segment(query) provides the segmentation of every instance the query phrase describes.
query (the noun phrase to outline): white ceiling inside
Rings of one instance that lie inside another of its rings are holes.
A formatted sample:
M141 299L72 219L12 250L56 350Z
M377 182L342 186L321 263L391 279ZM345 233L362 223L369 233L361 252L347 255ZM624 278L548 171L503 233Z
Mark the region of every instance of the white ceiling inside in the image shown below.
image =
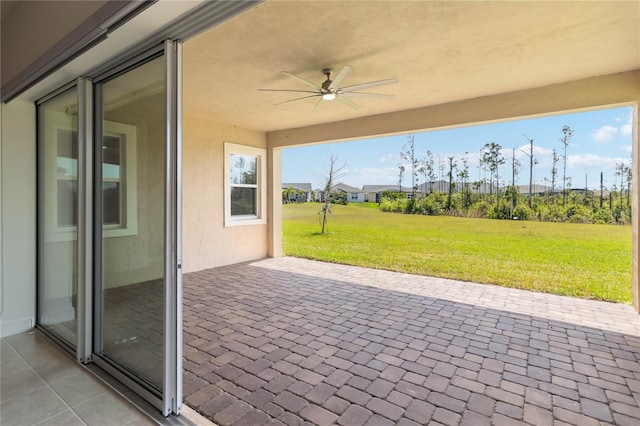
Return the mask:
M640 69L640 3L633 1L554 2L538 1L523 2L391 1L270 1L184 44L184 111L247 128L266 131L294 128L420 107L544 86L596 76ZM286 70L319 84L325 79L320 70L328 66L338 70L346 64L355 68L344 86L395 77L400 83L370 90L377 93L394 94L394 99L353 98L362 108L355 110L335 101L327 104L319 112L313 112L315 98L279 105L274 104L298 97L296 93L258 92L258 88L307 90L306 86L280 73Z

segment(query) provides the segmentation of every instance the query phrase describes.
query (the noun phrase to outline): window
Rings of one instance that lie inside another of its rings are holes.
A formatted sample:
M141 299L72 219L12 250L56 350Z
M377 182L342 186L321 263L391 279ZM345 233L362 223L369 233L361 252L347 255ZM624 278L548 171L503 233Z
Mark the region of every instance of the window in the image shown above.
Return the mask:
M232 226L262 224L266 223L266 204L264 198L266 194L265 188L266 180L266 172L264 163L266 158L266 151L263 149L229 143L225 143L225 226Z
M44 145L44 161L51 165L46 168L51 171L51 180L44 178L45 194L44 203L51 205L53 214L46 217L47 241L63 241L75 238L78 216L78 131L70 126L67 114L53 111L48 113L44 122L44 136L49 137L52 143ZM136 162L136 127L131 125L105 121L104 126L104 134L102 147L103 163L104 220L107 237L137 235L137 183L135 166Z

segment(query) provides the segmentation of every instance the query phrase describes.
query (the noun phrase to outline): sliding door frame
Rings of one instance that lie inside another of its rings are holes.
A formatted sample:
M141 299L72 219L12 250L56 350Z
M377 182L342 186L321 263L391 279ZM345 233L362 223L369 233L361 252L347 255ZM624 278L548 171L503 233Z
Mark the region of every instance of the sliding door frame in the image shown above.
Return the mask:
M182 142L181 105L182 99L181 76L181 42L166 40L162 45L141 54L95 78L94 93L94 138L93 189L94 193L93 202L94 219L93 228L93 283L93 349L92 360L100 367L119 380L141 397L161 411L164 416L180 413L182 400L182 353L181 234L181 156ZM110 362L100 355L103 351L102 317L103 313L102 260L102 199L101 195L102 175L102 164L101 151L97 147L97 141L102 141L102 100L101 91L102 83L112 79L147 62L164 56L165 74L165 172L164 191L165 205L164 276L163 375L162 391L160 393L145 384L130 373Z
M182 319L181 224L182 98L182 42L168 40L92 78L80 77L39 100L36 104L41 105L61 94L76 89L77 103L68 107L77 111L78 156L77 249L77 263L75 271L77 275L77 339L75 348L45 327L37 325L44 333L83 364L93 363L111 375L166 416L180 413L182 400ZM102 251L102 148L103 117L101 88L103 83L160 56L164 58L165 78L164 149L165 150L164 197L165 220L164 225L164 292L162 390L158 391L102 356ZM44 219L38 216L38 296L36 300L39 319L41 307L41 291L46 277L43 276ZM42 136L38 132L38 171L44 165ZM39 194L43 191L44 175L39 171L38 182ZM42 196L38 195L39 204Z

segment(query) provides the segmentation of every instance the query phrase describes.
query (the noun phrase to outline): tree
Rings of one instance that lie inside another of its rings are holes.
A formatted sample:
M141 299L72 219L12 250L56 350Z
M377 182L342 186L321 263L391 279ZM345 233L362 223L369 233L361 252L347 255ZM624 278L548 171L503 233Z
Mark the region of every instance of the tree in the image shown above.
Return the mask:
M321 235L326 233L327 214L331 212L331 199L330 195L338 181L340 179L344 176L343 170L347 165L346 161L340 166L337 165L338 158L335 154L330 154L327 165L325 169L325 174L322 179L325 198L322 209L319 213L321 216Z
M464 156L462 159L463 167L458 173L458 177L462 183L462 187L464 191L463 206L466 210L469 206L469 175L468 156L468 152L465 152Z
M402 193L402 184L405 170L405 166L401 164L399 164L399 179L398 183L399 187L398 189L399 193Z
M521 163L516 157L516 148L512 148L512 183L511 185L512 189L511 193L510 216L513 217L513 210L517 202L517 197L518 193L516 185L516 181Z
M555 186L557 179L558 170L557 169L557 164L559 160L559 157L555 149L553 149L552 155L552 159L551 180L551 184L552 194L555 194Z
M519 174L519 170L521 166L521 164L520 160L516 158L516 148L512 148L512 186L516 188L516 181Z
M401 160L409 161L411 165L411 172L412 194L412 198L415 198L415 194L417 187L417 180L418 174L420 170L420 164L419 159L416 158L415 153L415 139L414 135L409 135L407 143L403 147L401 153Z
M294 195L296 191L292 186L290 186L284 190L283 191L282 193L283 201L290 201L290 197L293 193Z
M482 151L482 161L486 166L490 173L490 188L492 185L494 176L495 176L496 188L496 204L499 205L499 166L504 164L505 160L501 153L502 146L494 142L484 144Z
M421 170L425 176L425 180L429 180L429 193L433 192L433 183L436 177L434 167L435 163L432 152L429 150L427 150L425 159L423 160Z
M570 140L574 133L574 132L568 125L564 125L562 129L563 137L559 140L562 142L564 150L563 159L563 205L566 204L567 195L566 191L567 183L566 171L567 159L567 149L570 143Z
M449 166L448 179L449 177L448 192L448 193L446 205L445 209L450 210L451 208L451 203L452 195L454 184L453 182L454 170L457 166L457 164L454 160L454 156L448 156Z
M632 181L632 171L631 166L627 166L625 169L626 176L627 190L627 206L630 207L630 196Z
M529 157L530 161L529 189L528 194L528 205L531 209L532 205L533 183L533 172L534 164L538 164L534 157L533 152L533 145L534 139L529 139L525 134L524 136L529 142L529 152L522 150L520 151Z

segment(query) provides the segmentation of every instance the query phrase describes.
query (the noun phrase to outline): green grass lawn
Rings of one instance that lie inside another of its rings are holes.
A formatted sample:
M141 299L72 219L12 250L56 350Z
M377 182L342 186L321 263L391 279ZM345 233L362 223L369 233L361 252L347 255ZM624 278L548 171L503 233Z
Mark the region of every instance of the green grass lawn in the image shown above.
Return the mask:
M289 204L283 206L283 246L286 255L338 263L505 286L579 297L627 303L631 303L631 266L632 262L631 227L625 226L509 221L432 216L408 215L380 212L375 204L351 204L347 206L334 206L328 221L328 234L320 235L319 211L322 205L315 203Z

